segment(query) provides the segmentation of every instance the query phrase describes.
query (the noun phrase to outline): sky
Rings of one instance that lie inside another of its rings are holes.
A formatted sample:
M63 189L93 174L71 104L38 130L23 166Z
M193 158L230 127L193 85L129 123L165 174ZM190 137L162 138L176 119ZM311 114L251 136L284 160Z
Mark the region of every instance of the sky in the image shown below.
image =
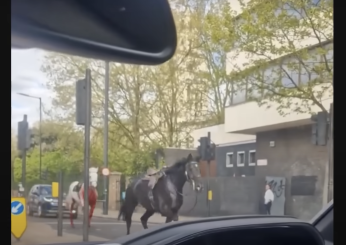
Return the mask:
M26 114L29 122L29 126L32 126L34 122L39 121L39 100L37 99L22 96L17 93L24 93L32 96L41 97L42 101L43 107L49 108L51 104L52 93L46 88L47 79L44 73L40 71L40 69L44 56L44 51L36 49L23 50L17 49L11 49L11 79L12 83L11 94L11 103L12 109L11 126L17 134L17 123L23 119L23 115Z

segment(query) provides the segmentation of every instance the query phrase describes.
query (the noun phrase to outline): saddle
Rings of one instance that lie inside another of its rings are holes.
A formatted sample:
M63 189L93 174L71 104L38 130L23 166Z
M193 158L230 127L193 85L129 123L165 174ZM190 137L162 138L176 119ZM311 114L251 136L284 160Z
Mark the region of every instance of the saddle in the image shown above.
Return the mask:
M164 176L164 172L160 169L161 170L152 169L154 168L149 168L147 171L146 175L144 176L143 180L149 180L148 184L151 189L153 189L155 186L158 180L163 176Z
M79 193L80 190L82 186L82 183L79 182L73 189L72 191L75 192Z

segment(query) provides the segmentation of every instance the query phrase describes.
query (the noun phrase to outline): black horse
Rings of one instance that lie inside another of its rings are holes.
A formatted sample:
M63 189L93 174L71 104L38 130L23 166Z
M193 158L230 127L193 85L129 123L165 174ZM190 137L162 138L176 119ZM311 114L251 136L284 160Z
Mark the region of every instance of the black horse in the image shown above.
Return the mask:
M201 191L203 187L199 180L201 176L197 161L194 160L190 153L189 156L177 162L172 166L162 170L162 177L158 179L158 180L152 191L153 196L152 200L148 197L151 190L148 184L148 180L141 178L132 181L126 190L126 194L124 202L120 209L118 220L122 217L126 221L127 227L127 234L130 234L130 230L132 219L132 215L137 205L140 204L146 209L146 211L141 218L141 222L145 230L148 228L147 223L149 218L156 212L161 213L162 216L166 217L166 223L178 220L178 212L183 203L183 193L182 193L184 184L188 181L196 192Z

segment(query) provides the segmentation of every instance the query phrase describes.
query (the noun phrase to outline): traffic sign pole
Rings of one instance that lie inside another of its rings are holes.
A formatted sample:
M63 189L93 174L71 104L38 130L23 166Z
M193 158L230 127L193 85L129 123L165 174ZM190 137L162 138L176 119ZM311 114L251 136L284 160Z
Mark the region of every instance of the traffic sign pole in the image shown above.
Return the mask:
M58 217L57 234L58 236L62 236L63 230L63 172L64 171L60 170L59 177L58 194Z
M102 175L105 176L109 176L110 172L111 171L107 168L103 168L102 171Z
M26 202L24 197L14 197L12 198L11 199L11 232L14 237L18 240L21 238L25 231L27 227L26 207Z
M84 162L84 196L83 229L83 241L86 242L88 241L89 225L89 201L88 197L89 189L89 172L90 150L90 137L91 115L91 73L90 69L86 69L86 78L85 76L86 83L86 110L85 117L86 115L85 122L85 139Z
M109 93L109 61L105 61L105 79L104 100L104 150L103 155L104 163L104 167L107 168L108 166L108 114ZM103 177L104 191L103 215L108 215L108 199L109 195L108 190L109 185L108 182L108 175L104 175Z

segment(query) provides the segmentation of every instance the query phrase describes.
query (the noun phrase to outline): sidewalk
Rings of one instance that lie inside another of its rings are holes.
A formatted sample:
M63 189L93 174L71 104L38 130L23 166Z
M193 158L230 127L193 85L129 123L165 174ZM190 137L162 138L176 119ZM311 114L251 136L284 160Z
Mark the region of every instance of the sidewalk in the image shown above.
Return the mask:
M78 235L64 233L62 237L57 236L57 231L52 229L49 225L43 223L33 222L28 222L27 228L24 234L19 241L11 234L11 245L31 245L50 244L65 243L82 242L82 237ZM106 239L89 235L89 241L106 241Z
M108 215L104 215L103 212L104 211L100 208L95 208L93 216L96 217L104 218L108 218L117 219L120 211L108 210ZM161 224L165 223L166 217L163 217L159 214L155 213L154 215L150 217L148 222L150 223ZM133 214L132 217L132 221L135 222L140 222L140 219L143 214L144 214L145 210L142 208L137 208ZM179 221L186 221L195 220L199 218L193 217L179 216ZM79 214L82 214L82 210L79 210Z

